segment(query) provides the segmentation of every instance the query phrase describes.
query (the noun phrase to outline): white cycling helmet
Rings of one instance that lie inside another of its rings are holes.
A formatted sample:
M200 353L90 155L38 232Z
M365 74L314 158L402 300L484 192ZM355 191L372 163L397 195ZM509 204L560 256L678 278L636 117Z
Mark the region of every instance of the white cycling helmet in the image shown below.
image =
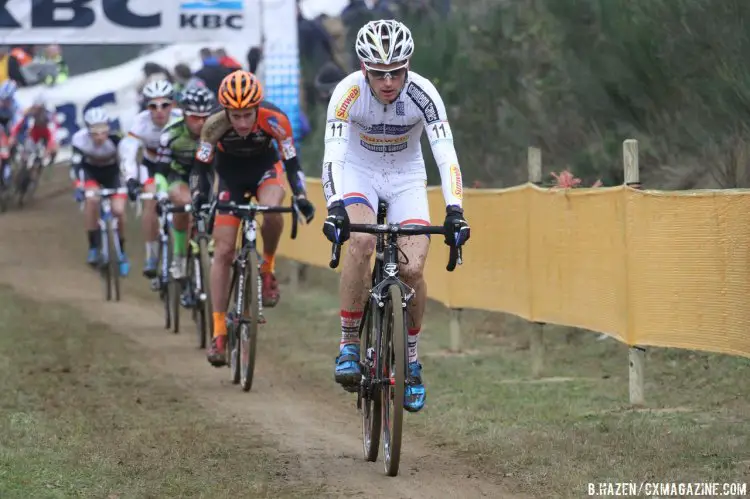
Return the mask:
M355 49L360 60L367 69L369 64L390 64L408 61L414 50L414 43L410 30L401 22L394 20L379 20L367 22L358 32L355 44Z
M172 99L173 97L174 89L171 83L166 80L157 80L150 82L144 86L142 93L144 98L148 100L154 100L152 99L163 98Z
M84 114L84 120L85 124L89 127L99 124L108 124L110 120L107 112L104 108L100 107L94 107L87 110Z

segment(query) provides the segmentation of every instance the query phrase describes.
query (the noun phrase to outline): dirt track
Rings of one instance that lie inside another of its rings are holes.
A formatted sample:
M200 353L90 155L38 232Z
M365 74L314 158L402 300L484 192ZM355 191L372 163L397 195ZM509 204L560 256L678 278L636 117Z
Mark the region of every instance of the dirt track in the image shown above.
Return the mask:
M192 323L183 315L184 330L191 333L176 335L166 334L162 328L161 308L154 299L148 301L132 291L137 286L145 289L146 283L136 274L124 288L124 302L112 304L103 301L99 278L82 263L85 248L80 213L66 191L63 196L50 197L25 209L0 216L0 281L37 300L53 300L70 304L84 312L89 319L103 322L139 344L144 357L154 368L173 374L181 385L189 386L197 402L220 418L229 418L241 428L252 428L272 438L284 452L296 456L278 478L291 482L324 483L341 496L433 498L508 497L512 496L493 480L478 477L472 469L408 435L408 422L400 477L390 478L383 476L382 462L367 463L362 460L359 419L352 400L342 401L333 382L326 388L306 386L300 373L277 367L264 359L262 341L253 391L248 394L229 384L227 369L212 369L193 344ZM268 327L280 327L282 320L270 310Z

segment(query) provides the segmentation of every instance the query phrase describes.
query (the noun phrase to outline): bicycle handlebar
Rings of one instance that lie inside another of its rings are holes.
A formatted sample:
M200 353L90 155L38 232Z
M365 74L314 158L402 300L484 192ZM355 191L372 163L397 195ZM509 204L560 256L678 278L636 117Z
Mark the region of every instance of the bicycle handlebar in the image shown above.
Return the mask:
M115 189L93 189L85 191L85 198L92 198L96 197L107 198L120 194L127 194L128 191L127 188L122 187Z
M443 226L401 226L397 224L350 224L350 232L366 233L371 234L391 234L399 236L421 235L434 234L444 234L445 230ZM456 266L462 264L462 247L450 246L449 260L445 270L452 272ZM332 255L328 266L333 269L338 268L342 243L332 243Z
M235 215L246 215L252 218L258 213L292 213L291 239L296 239L298 228L298 221L300 214L293 198L291 205L287 207L278 206L274 207L256 204L251 202L247 204L238 204L234 202L221 202L216 204L215 209L230 212Z

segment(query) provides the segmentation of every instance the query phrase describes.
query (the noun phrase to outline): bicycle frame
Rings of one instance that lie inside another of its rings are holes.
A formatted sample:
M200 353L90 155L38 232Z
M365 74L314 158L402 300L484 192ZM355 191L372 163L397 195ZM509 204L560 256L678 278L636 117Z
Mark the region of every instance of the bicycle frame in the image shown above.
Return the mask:
M237 283L239 292L235 298L238 303L243 303L245 288L245 269L247 265L249 251L257 251L256 245L257 235L257 222L254 217L259 213L293 213L292 222L291 238L296 240L298 221L298 213L296 205L293 201L291 207L271 207L259 205L252 202L242 205L231 202L229 203L220 203L216 205L216 210L225 210L240 216L241 220L235 244L236 255L233 264L238 266L239 272L233 272L230 286L232 290ZM262 284L258 278L259 296ZM262 300L259 308L262 313Z
M113 233L117 234L119 229L118 218L113 216L111 198L117 194L127 194L127 188L120 188L116 189L96 189L84 191L86 199L92 199L97 198L100 205L100 214L98 222L102 242L101 246L100 263L104 265L108 264L111 255L109 255L109 244L107 230L107 222L111 221ZM123 256L118 237L114 237L113 243L116 251L118 260Z

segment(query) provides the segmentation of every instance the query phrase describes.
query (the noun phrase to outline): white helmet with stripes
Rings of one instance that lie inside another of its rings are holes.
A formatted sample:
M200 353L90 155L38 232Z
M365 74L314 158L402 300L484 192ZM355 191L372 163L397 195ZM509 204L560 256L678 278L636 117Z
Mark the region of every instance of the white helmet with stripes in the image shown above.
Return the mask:
M84 114L84 120L85 124L89 127L99 124L108 124L110 120L109 116L106 110L102 107L94 107L87 110Z
M174 89L171 83L167 80L155 80L144 86L142 93L144 98L148 100L151 100L159 98L173 99Z
M368 22L358 32L355 44L355 50L360 60L367 69L370 64L390 64L402 62L406 63L414 52L414 43L410 30L401 22L394 20L377 20Z

